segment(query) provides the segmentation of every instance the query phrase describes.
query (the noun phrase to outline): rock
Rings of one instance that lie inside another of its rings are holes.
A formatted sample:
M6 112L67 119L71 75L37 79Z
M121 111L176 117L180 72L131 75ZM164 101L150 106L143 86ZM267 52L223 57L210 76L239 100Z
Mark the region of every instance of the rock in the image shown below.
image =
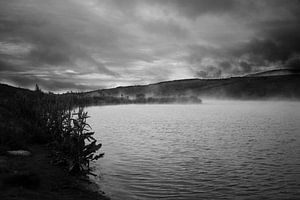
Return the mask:
M31 153L29 151L23 150L17 150L13 151L7 151L8 155L19 156L31 156Z

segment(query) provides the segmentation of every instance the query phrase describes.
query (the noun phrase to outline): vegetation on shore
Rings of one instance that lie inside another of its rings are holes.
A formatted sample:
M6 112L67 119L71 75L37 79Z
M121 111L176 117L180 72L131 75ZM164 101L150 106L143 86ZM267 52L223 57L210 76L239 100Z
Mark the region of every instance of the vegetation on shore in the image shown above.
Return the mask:
M54 158L58 163L68 167L69 171L75 174L86 174L91 173L89 165L90 161L99 159L104 155L103 153L97 154L97 151L101 148L101 144L97 144L97 140L93 136L94 132L91 131L91 127L87 123L88 114L83 109L83 105L71 97L57 95L50 93L49 94L43 93L36 85L36 91L30 91L20 90L10 94L1 94L1 96L8 95L2 99L0 108L2 111L0 127L2 130L0 137L0 144L2 153L8 150L25 149L27 144L50 144L53 150Z
M105 196L99 187L94 183L90 182L88 178L84 176L74 176L67 172L63 167L50 164L48 163L52 161L52 157L49 157L49 146L40 144L36 145L29 144L25 147L33 154L30 156L0 156L0 171L1 169L1 162L5 161L9 169L4 172L0 172L0 200L32 200L34 199L39 200L41 199L46 200L105 200L110 199Z
M80 103L78 99L50 93L43 93L37 86L35 91L0 84L0 195L0 199L22 199L26 200L33 199L50 199L48 200L81 199L109 199L99 189L96 185L89 181L86 175L92 173L89 165L90 161L100 158L104 155L96 152L102 147L93 137L94 132L91 131L91 127L87 123L88 114L83 110L84 104ZM12 156L7 153L10 150L26 150L31 152L31 156Z

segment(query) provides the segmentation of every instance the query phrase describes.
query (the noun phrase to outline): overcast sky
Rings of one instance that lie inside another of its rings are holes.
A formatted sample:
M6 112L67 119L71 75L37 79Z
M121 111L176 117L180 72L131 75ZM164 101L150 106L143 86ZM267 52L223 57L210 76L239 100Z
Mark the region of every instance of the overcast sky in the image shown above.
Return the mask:
M30 88L37 83L45 90L60 92L69 90L82 91L126 85L146 84L169 80L191 78L216 78L241 75L269 69L282 68L299 68L300 44L300 0L294 0L154 0L0 0L0 82Z

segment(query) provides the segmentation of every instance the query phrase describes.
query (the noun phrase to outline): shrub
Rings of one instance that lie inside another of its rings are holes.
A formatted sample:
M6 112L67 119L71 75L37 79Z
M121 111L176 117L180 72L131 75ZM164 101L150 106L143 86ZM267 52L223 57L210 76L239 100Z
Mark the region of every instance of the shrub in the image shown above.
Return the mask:
M32 143L52 143L55 150L55 159L60 163L65 163L69 164L70 172L77 174L84 174L91 173L90 168L90 161L99 159L104 155L103 153L97 154L95 153L101 148L101 144L97 144L97 140L93 136L94 132L91 131L91 127L86 121L89 116L84 111L83 107L80 107L77 112L72 112L73 109L83 104L85 102L78 101L77 97L51 94L45 94L36 85L36 91L28 93L16 93L14 97L5 103L7 108L12 114L13 118L21 124L23 136L20 131L12 131L11 126L7 123L2 124L5 134L0 134L0 143L1 145L10 141L26 141L23 139L18 138L22 136ZM15 146L20 146L20 144L12 144ZM14 132L19 134L11 134Z
M104 156L104 153L95 154L101 148L102 144L97 144L97 140L93 136L95 132L92 132L89 124L87 124L86 119L89 117L86 112L83 111L83 108L79 108L77 112L72 114L72 117L67 118L64 124L65 128L65 137L68 142L70 157L70 164L69 168L70 172L75 173L90 173L90 161L99 159Z

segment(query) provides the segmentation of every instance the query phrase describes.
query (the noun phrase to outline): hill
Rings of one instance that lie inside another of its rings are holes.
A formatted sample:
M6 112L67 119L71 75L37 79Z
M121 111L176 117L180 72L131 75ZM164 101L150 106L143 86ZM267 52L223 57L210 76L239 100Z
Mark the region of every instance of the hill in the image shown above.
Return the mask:
M8 96L12 96L16 93L18 92L25 93L31 93L32 91L28 89L21 88L12 86L5 84L1 84L0 82L0 97L2 97L2 95Z
M114 103L129 103L125 100L130 100L140 98L144 98L148 99L155 98L173 98L173 99L162 99L162 101L174 101L175 98L187 101L187 98L192 97L192 99L199 98L203 99L208 98L241 99L268 99L272 98L285 99L300 99L300 91L299 87L300 83L300 70L282 69L284 70L273 70L249 75L241 77L235 77L220 79L186 79L162 82L146 85L140 85L120 87L106 89L102 89L88 92L78 93L66 93L61 96L76 98L75 101L79 101L83 104L97 103L101 104ZM30 93L34 91L26 89L18 88L0 83L0 96L2 100L6 99L7 100L16 93Z
M300 83L300 74L276 75L270 75L264 74L263 76L261 75L256 75L241 77L236 77L221 79L193 79L177 80L157 83L155 84L120 87L109 89L105 89L88 92L82 94L86 97L103 97L108 96L119 97L134 98L138 95L144 94L146 98L153 97L155 98L160 97L173 97L196 96L200 98L216 98L239 99L267 99L271 98L290 99L300 99L300 91L299 87Z
M276 69L274 70L273 70L261 72L256 73L247 75L246 76L250 77L267 76L272 76L289 75L300 75L300 70L296 69Z

